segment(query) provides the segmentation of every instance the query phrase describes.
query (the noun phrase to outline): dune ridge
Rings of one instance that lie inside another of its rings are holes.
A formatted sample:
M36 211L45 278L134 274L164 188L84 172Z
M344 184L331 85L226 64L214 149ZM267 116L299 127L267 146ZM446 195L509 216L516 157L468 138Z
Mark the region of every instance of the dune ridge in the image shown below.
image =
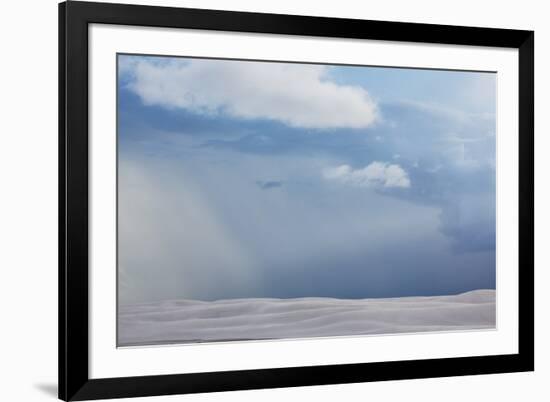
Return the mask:
M425 332L430 331L452 331L494 328L496 319L495 290L482 289L450 296L409 297L365 299L302 298L288 299L258 298L222 300L215 301L175 300L119 306L118 322L118 346L226 341L338 336Z

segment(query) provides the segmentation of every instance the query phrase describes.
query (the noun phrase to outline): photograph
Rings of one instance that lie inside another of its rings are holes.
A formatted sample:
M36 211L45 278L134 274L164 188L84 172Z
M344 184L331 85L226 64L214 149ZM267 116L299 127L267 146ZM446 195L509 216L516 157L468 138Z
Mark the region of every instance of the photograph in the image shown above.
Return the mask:
M57 397L67 401L197 394L235 392L257 390L280 400L280 392L292 392L290 399L319 399L296 394L320 386L339 394L343 388L329 385L375 383L366 393L375 396L454 395L460 400L470 399L468 381L498 381L484 390L499 390L501 399L528 388L532 374L521 375L524 387L484 375L535 371L535 23L528 19L515 23L490 9L473 13L454 8L445 18L430 6L416 13L389 6L388 15L335 4L332 14L312 9L247 7L230 9L77 1L59 2L57 35L57 116L50 117L59 130L54 152L41 147L7 147L21 160L10 163L10 172L37 158L12 151L17 149L57 157L56 197L57 215L57 283L57 318L56 349L40 336L34 349L57 351ZM15 122L31 122L41 134L45 119L37 116ZM401 389L399 383L430 388L428 393ZM16 252L35 256L42 272L44 252ZM36 200L44 181L27 196L16 200ZM29 216L10 213L19 221ZM28 169L34 178L41 169ZM450 380L458 387L449 393Z
M117 53L117 347L316 338L350 336L379 336L435 332L496 330L496 214L497 72L287 62L283 60L248 60Z

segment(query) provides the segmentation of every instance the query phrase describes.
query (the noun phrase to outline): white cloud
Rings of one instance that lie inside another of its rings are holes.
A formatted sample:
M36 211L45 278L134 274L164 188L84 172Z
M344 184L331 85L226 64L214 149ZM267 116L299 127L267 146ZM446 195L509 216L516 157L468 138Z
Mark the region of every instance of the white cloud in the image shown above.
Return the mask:
M359 187L373 187L375 186L409 188L411 184L407 172L397 164L390 164L376 161L363 168L354 170L348 165L341 165L336 167L325 169L323 173L324 178L328 180L333 180L353 185Z
M131 73L131 80L128 87L140 97L145 104L162 106L168 108L179 108L205 114L223 113L235 118L252 119L272 119L294 127L322 129L327 128L364 128L369 126L377 119L377 107L365 89L358 86L339 85L329 80L326 66L298 64L250 62L223 60L200 60L176 59L159 62L149 58L130 63L124 61L122 73Z

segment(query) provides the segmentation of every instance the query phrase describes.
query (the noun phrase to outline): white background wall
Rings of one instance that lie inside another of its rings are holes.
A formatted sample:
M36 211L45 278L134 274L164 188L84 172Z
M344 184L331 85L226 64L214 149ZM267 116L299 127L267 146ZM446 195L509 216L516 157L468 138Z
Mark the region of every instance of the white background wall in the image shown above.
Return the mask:
M55 399L57 362L57 0L26 0L1 2L0 40L2 55L0 67L0 309L2 325L0 332L0 399L4 401L42 401ZM402 21L528 29L536 30L536 304L536 373L529 373L296 388L166 397L154 399L160 401L211 401L224 402L317 400L362 401L439 401L547 401L549 397L548 382L550 378L550 319L546 309L550 302L547 242L550 198L545 173L550 171L550 159L546 154L550 149L548 109L550 105L549 70L550 27L544 1L528 0L514 2L469 0L453 1L427 0L388 0L380 2L364 2L353 0L322 2L318 0L234 0L230 2L221 0L164 0L145 3L193 7Z

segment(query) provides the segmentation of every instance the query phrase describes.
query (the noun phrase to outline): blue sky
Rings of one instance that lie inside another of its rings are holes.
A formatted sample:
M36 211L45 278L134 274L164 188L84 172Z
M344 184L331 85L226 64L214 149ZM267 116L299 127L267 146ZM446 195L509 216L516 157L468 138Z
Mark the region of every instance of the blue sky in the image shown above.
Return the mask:
M119 205L119 287L122 303L181 298L208 300L251 297L323 297L354 298L452 294L475 289L495 287L495 183L496 75L492 73L217 60L119 55L118 111Z

